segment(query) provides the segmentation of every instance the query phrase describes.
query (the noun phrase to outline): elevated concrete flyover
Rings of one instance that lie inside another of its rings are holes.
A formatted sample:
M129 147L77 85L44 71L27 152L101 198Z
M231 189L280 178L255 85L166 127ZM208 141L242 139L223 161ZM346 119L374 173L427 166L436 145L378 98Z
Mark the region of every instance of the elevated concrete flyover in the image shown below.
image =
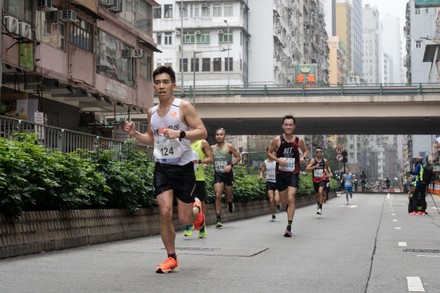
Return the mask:
M287 114L296 116L298 125L296 130L298 134L440 134L440 85L436 84L425 85L419 84L410 86L360 86L317 88L290 88L266 87L232 88L222 87L197 89L194 97L191 91L185 93L187 99L194 103L210 134L220 127L225 128L229 134L236 135L244 134L253 135L273 135L281 132L282 117Z

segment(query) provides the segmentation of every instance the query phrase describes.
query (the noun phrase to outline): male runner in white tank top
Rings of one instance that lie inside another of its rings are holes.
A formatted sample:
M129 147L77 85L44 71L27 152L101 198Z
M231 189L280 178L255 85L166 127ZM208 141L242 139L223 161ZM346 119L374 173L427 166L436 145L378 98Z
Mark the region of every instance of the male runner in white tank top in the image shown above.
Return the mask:
M189 102L174 98L173 93L176 87L174 71L170 67L160 66L153 73L154 89L159 99L159 104L148 110L148 131L142 134L137 131L133 122L127 122L124 129L130 136L136 138L139 142L149 145L154 145L154 156L156 161L154 173L154 186L156 198L159 206L160 220L160 232L168 257L165 261L156 267L156 273L167 273L177 269L178 265L175 249L175 241L176 233L173 224L173 204L174 194L177 198L178 215L181 224L193 224L198 231L205 226L205 218L201 208L200 201L194 197L195 178L193 161L196 155L189 144L191 140L205 139L207 135L206 129L196 110Z

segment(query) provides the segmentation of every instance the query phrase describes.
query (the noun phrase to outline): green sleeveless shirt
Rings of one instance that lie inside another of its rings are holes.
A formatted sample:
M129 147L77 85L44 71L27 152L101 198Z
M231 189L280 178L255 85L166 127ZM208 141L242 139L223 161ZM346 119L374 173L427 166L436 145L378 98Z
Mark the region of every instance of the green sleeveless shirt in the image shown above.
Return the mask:
M202 140L198 140L191 143L191 145L192 149L198 154L198 158L199 160L203 160L205 159L205 155L202 149ZM204 168L203 164L194 164L195 175L196 177L196 181L205 181L205 175Z

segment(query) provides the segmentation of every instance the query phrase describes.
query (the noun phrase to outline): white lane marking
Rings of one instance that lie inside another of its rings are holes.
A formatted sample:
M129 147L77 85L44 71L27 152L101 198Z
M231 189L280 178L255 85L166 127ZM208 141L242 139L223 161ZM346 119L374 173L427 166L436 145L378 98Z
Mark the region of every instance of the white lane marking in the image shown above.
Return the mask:
M407 245L407 243L405 242L398 242L398 246L401 247L406 247Z
M397 215L393 213L392 216L396 216Z
M440 256L438 255L416 255L417 257L421 257L436 258L440 258Z
M393 222L397 222L398 220L397 219L393 219Z
M401 230L401 227L395 227L396 230Z
M388 193L387 196L388 200L390 197L390 193Z
M407 277L407 281L408 291L411 292L425 292L425 290L424 288L421 280L420 277Z

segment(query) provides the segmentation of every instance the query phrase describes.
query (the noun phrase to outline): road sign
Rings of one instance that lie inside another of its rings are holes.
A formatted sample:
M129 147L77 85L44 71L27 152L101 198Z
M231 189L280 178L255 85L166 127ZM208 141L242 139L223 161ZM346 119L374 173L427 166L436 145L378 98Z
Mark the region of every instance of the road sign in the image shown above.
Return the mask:
M343 160L343 156L341 154L337 154L336 157L336 158L338 161L342 161Z
M343 150L343 148L341 147L338 147L337 146L336 151L339 155Z

